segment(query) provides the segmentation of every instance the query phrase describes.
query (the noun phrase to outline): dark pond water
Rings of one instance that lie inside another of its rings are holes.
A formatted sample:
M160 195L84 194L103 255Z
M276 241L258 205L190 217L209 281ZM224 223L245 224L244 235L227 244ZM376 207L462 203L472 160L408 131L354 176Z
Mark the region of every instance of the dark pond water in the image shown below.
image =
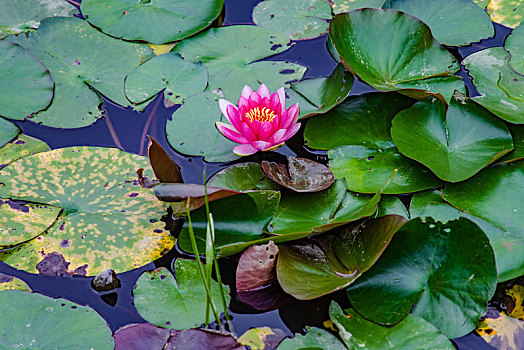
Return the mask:
M225 166L225 163L206 163L199 157L189 157L179 154L169 147L164 130L166 121L178 107L165 108L162 102L163 98L159 97L141 113L128 109L124 109L105 100L103 106L106 117L88 127L70 130L58 129L37 125L29 121L15 122L25 134L44 140L53 148L82 145L116 147L132 153L145 154L147 145L146 134L155 137L168 151L170 155L181 167L185 182L202 183L204 168L209 176ZM88 305L100 313L106 320L113 331L127 324L145 322L138 314L133 304L132 291L134 284L142 272L162 265L170 269L175 258L185 255L173 249L168 255L139 269L120 274L121 287L114 292L98 293L90 287L91 278L75 277L50 277L31 274L16 270L0 261L0 272L21 278L35 291L53 297L61 297L83 305ZM236 333L241 334L252 327L267 326L281 329L290 335L296 332L303 332L305 325L320 326L327 317L327 310L330 301L334 298L343 306L349 305L343 292L306 302L295 300L287 304L278 310L257 314L235 299L234 290L234 270L238 258L233 257L220 261L225 270L223 274L224 282L230 285L232 292L230 310L233 317L233 326ZM269 60L285 60L309 67L304 78L320 77L329 75L336 65L326 48L326 35L316 39L298 42L286 52L273 56ZM251 17L252 9L260 0L225 0L225 9L224 25L253 24ZM306 157L323 162L327 161L324 152L308 150L303 144L303 136L298 134L276 153L262 155L270 158L294 155ZM509 32L508 28L495 24L496 37L460 48L448 48L459 61L468 55L483 48L502 45ZM473 333L453 341L459 349L493 349ZM356 80L349 95L356 95L376 90L361 82ZM469 95L473 96L477 94L466 71L462 69L460 75L464 78ZM243 160L260 160L260 154Z

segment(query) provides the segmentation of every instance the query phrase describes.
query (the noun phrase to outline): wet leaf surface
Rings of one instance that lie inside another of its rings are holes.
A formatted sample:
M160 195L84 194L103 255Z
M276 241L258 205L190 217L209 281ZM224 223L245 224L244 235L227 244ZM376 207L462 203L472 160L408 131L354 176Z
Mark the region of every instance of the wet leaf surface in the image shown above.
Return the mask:
M504 122L484 108L457 91L447 109L441 101L433 97L426 98L409 108L398 113L392 122L391 135L395 144L402 154L416 160L430 168L439 178L452 182L459 182L471 177L483 168L513 149L513 139Z
M82 12L90 23L99 28L105 33L114 37L130 40L141 40L156 44L160 44L183 39L192 35L209 26L222 10L224 0L199 0L190 4L184 0L158 1L147 1L131 2L123 0L82 0L81 5Z
M406 207L403 203L398 197L389 195L382 195L379 204L378 202L377 212L372 216L373 218L380 217L387 215L398 215L406 218L410 218L409 213Z
M325 189L332 185L335 180L334 174L330 171L328 167L322 164L306 158L296 157L288 157L288 162L287 166L284 164L266 161L262 161L262 168L267 175L274 181L279 184L296 192L317 192Z
M406 317L410 311L426 320L442 331L447 337L452 338L463 336L473 330L478 319L484 314L487 301L493 296L496 285L496 268L492 249L486 236L479 227L469 220L463 218L445 223L436 222L430 218L421 219L417 218L409 221L397 232L388 247L374 266L348 288L348 295L352 306L365 318L381 324L392 325ZM374 303L369 303L369 295L374 295ZM468 242L468 249L464 249L464 242Z
M0 319L0 327L3 331L0 335L0 347L7 349L22 348L59 349L105 349L109 350L114 348L114 344L110 329L104 319L90 307L79 305L64 299L55 299L35 293L16 290L0 291L0 302L5 312L12 317Z
M307 327L307 333L303 335L297 333L293 339L284 339L278 347L278 350L286 350L309 349L315 349L320 348L326 350L345 350L347 349L339 339L327 331L316 327Z
M277 273L278 279L284 291L301 300L310 300L343 288L349 285L375 263L389 243L394 234L408 220L400 216L393 215L361 221L347 225L336 235L324 235L319 237L279 246L280 252L277 265Z
M445 335L431 324L420 317L410 313L405 319L391 327L387 327L376 324L367 320L362 317L352 309L343 310L349 315L345 315L341 307L333 301L330 307L330 317L339 329L339 333L346 345L350 348L363 348L372 350L395 349L412 349L416 348L440 350L446 349L451 350L455 348Z
M208 186L223 188L242 192L252 190L280 190L282 187L270 179L263 171L259 163L238 163L227 167L219 171L212 176L207 183Z
M135 305L141 316L149 322L158 326L171 329L184 329L198 327L205 322L206 298L206 293L195 261L177 259L174 264L176 279L167 268L159 268L153 271L144 272L139 278L133 291ZM215 305L221 305L218 282L211 281L211 288L212 295ZM223 286L226 297L226 303L229 303L229 290L228 286Z
M2 258L14 267L35 273L35 266L47 253L58 252L71 264L71 270L87 264L87 275L95 275L102 270L110 268L118 272L126 271L143 265L165 254L174 244L174 239L164 227L166 225L160 219L166 212L166 205L156 199L151 190L142 189L134 178L135 169L142 167L151 173L147 158L126 153L116 149L96 147L70 147L37 154L12 163L0 171L0 181L6 185L0 188L0 197L51 205L63 209L62 214L45 235L31 241L20 250Z

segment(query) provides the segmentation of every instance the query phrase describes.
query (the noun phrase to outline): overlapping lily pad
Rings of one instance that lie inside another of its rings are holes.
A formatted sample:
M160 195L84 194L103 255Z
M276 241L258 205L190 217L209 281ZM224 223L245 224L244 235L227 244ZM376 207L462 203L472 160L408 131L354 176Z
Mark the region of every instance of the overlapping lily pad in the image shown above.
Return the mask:
M523 21L524 15L524 9L518 0L489 0L485 6L486 10L490 17L493 22L499 23L505 26L513 28L519 25Z
M511 317L492 308L490 308L481 322L477 325L476 332L492 347L496 349L518 349L524 346L523 338L524 334L524 323L521 321Z
M523 159L524 157L524 124L511 124L507 123L507 126L511 134L512 134L514 146L514 150L510 152L496 161L495 164L507 163Z
M331 3L327 0L266 0L259 3L253 10L253 20L257 26L264 27L283 34L293 40L302 40L315 38L324 34L328 31L329 27L328 21L331 19Z
M64 0L20 0L16 1L2 1L0 4L0 38L10 34L14 34L37 29L41 20L47 17L71 17L77 12L76 8L68 2Z
M20 131L18 127L13 123L6 120L0 117L0 149L7 143L12 140L18 135Z
M55 299L38 294L16 290L0 291L0 302L4 310L12 317L5 317L0 320L0 327L3 331L0 335L0 347L6 349L23 348L56 349L105 349L109 350L115 348L111 332L105 320L90 307L76 304L64 299Z
M359 313L368 319L378 323L392 325L406 317L410 311L434 325L450 338L460 337L471 331L480 317L484 314L487 302L494 294L497 281L494 256L488 239L479 227L469 220L462 218L444 223L436 222L430 218L423 220L416 218L405 224L396 234L384 253L376 264L348 288L348 293L351 304ZM374 295L374 303L369 303L369 295ZM464 242L468 242L468 249L464 249Z
M350 349L355 348L363 348L371 350L398 349L416 349L451 350L455 348L445 335L431 324L420 317L410 314L403 320L399 323L391 327L381 326L369 321L362 317L352 309L344 310L348 315L345 314L340 306L332 301L329 311L330 317L334 324L338 327L341 338Z
M398 197L391 195L382 195L379 204L378 202L377 212L371 217L379 217L387 215L397 215L402 216L406 218L410 218L409 213L406 207L403 203Z
M161 327L173 329L184 329L197 327L205 322L206 302L206 292L199 273L196 261L177 259L174 265L176 280L169 270L163 267L153 271L144 272L139 278L133 291L135 305L141 316L151 323ZM211 288L212 297L216 306L220 304L219 286L217 282L211 281ZM229 289L226 285L224 293L229 300Z
M164 89L164 100L172 104L181 104L186 97L203 91L207 85L207 69L200 63L194 63L186 62L176 53L167 53L156 57L147 61L131 72L130 72L125 81L125 92L128 99L135 104L140 104L140 109L145 108L144 102L150 100Z
M417 18L395 10L366 8L336 15L330 24L329 35L345 66L366 82L375 88L382 91L402 90L403 93L423 96L428 93L440 93L447 101L451 96L453 91L463 85L457 77L453 78L449 76L458 70L459 66L451 54L444 49L434 39L429 28Z
M244 84L256 89L262 83L266 84L270 91L274 91L283 86L289 86L289 82L299 81L307 68L296 64L279 61L259 61L263 59L286 50L291 45L289 39L283 35L264 28L253 26L238 25L211 29L186 40L176 45L174 51L179 52L186 61L195 62L201 61L207 67L209 74L209 82L207 90L221 89L226 99L237 102Z
M447 109L441 101L433 97L429 97L398 113L392 122L391 135L395 144L402 154L418 161L427 166L441 179L452 182L462 181L472 176L486 166L513 149L513 139L505 123L487 110L460 93L456 91Z
M521 74L524 74L524 45L521 43L524 42L524 24L522 24L513 29L511 33L507 38L504 45L505 48L511 55L510 65L513 69Z
M0 43L0 79L2 83L0 86L0 115L9 118L21 120L30 115L46 108L50 103L53 97L53 91L54 83L48 70L34 55L20 46L3 39ZM9 40L14 39L10 37Z
M12 290L27 291L31 292L31 288L22 280L18 278L0 273L0 291Z
M208 181L207 185L237 191L262 190L280 190L282 187L270 179L263 171L259 163L238 163L225 168L214 174Z
M396 113L411 106L414 100L396 93L371 93L348 98L345 102L323 115L313 117L306 125L304 137L309 147L321 149L331 149L328 153L330 160L329 166L337 178L346 177L348 190L365 193L374 193L378 192L394 171L398 169L397 174L382 192L386 194L394 194L412 192L440 186L441 182L427 169L416 162L402 155L395 146L391 138L390 132L391 122Z
M14 161L33 154L49 151L50 148L45 142L23 134L19 134L16 138L11 141L0 148L0 170L8 164Z
M510 57L507 51L500 47L493 47L477 52L466 57L462 62L469 71L469 73L473 78L473 83L481 95L473 98L476 102L482 105L501 118L512 123L524 124L524 78L520 75L513 71L509 63Z
M174 245L174 239L164 228L165 224L159 220L166 212L166 206L155 198L152 191L140 187L135 179L135 169L144 168L151 174L147 158L126 153L116 149L93 147L71 147L38 154L18 160L0 171L0 181L6 185L0 188L0 197L9 198L50 205L63 209L63 213L50 229L47 235L41 236L3 259L17 268L35 272L35 266L47 253L60 252L73 269L87 264L87 274L93 275L104 269L111 268L118 272L126 271L143 265L161 256Z
M286 89L286 94L288 98L287 105L290 106L299 102L300 110L300 118L305 118L313 115L325 113L337 105L343 102L350 92L354 79L352 74L344 70L343 66L339 64L328 78L324 78L308 79L292 84L290 89Z
M278 350L291 350L316 348L320 347L325 350L346 350L347 348L334 335L323 329L314 327L306 327L307 333L304 335L297 333L293 339L284 339L278 347Z
M105 33L115 37L131 40L140 40L156 44L160 44L183 39L192 35L209 26L222 10L223 0L201 0L190 3L184 0L137 1L115 0L84 0L81 4L82 12L90 23L99 28Z
M286 245L279 245L280 250L277 262L277 274L280 284L286 293L293 295L297 299L306 300L313 299L348 286L375 263L389 243L394 234L408 219L395 215L391 215L353 223L343 228L341 232L334 236L330 235Z
M332 4L333 12L336 14L345 12L349 12L357 9L364 8L381 8L387 0L333 0L333 6Z
M39 30L27 36L9 37L8 40L15 42L27 49L45 64L49 70L55 82L54 98L49 108L34 115L31 120L48 126L66 128L73 128L90 125L102 116L99 106L103 101L100 96L94 89L112 101L123 106L128 106L128 101L124 93L124 79L126 75L153 54L147 45L124 42L105 35L93 28L85 21L75 18L68 18L60 17L44 19L41 23Z

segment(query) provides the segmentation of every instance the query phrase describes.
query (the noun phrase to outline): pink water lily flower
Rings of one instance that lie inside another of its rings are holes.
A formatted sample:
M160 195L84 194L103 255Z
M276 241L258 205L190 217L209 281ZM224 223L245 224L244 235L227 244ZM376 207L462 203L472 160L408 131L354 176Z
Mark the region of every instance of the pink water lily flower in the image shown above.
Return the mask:
M231 125L216 121L216 127L221 134L232 141L241 144L233 147L233 152L241 157L253 154L259 151L266 151L275 149L281 146L300 129L300 123L297 123L299 112L298 103L285 110L285 94L283 86L272 94L263 83L255 93L247 84L243 89L237 106L223 98L219 102L221 111Z

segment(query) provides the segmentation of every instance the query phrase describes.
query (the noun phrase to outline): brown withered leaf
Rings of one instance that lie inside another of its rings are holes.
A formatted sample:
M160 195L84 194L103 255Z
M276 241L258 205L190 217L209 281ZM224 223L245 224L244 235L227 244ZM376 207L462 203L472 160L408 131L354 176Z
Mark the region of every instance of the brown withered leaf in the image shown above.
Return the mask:
M118 330L113 336L115 343L115 350L141 350L145 349L154 350L162 350L171 335L170 330L158 327L148 323L144 323L142 324L135 324L126 326Z
M171 158L162 146L151 136L149 136L149 142L147 152L150 164L157 179L162 183L183 183L183 180L180 168Z
M178 331L172 330L171 333L172 335L169 339L164 349L167 350L189 350L202 349L225 350L248 350L245 346L237 342L237 341L233 336L210 330L196 329L191 329L187 330Z

